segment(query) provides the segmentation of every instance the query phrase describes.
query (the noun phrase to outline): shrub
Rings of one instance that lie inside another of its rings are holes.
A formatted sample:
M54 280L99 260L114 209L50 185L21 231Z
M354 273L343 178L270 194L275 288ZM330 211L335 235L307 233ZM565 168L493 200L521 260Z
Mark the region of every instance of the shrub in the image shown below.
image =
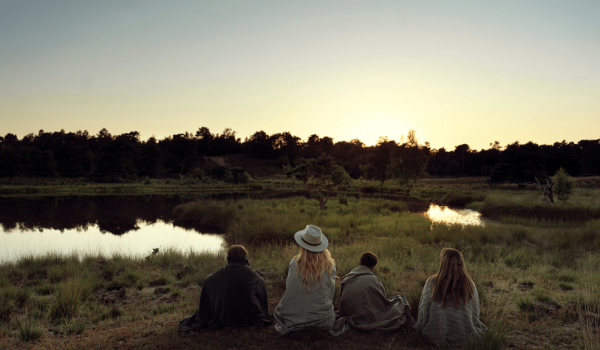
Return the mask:
M188 177L197 179L198 180L202 180L205 176L204 170L201 170L203 169L197 167L197 168L194 169L187 174Z
M505 337L508 330L508 323L504 320L496 320L488 325L488 329L478 338L474 338L469 341L463 349L466 350L474 350L478 349L493 350L499 350L504 348Z
M563 274L558 277L559 282L560 281L563 282L567 282L572 283L576 281L576 276L571 274Z
M84 332L86 325L85 321L77 320L72 320L70 321L65 321L61 327L61 332L65 334L74 334L78 335Z
M52 302L50 299L46 298L32 298L32 306L34 310L37 310L46 311L50 309Z
M155 307L150 310L151 314L155 316L159 314L161 314L174 311L175 309L175 305L171 305L159 305Z
M250 180L250 176L243 167L233 167L233 168L227 169L227 170L224 177L224 181L230 183L240 184L241 183L245 184L246 183Z
M75 316L83 301L91 294L94 289L94 284L92 280L86 277L80 277L67 280L60 285L54 302L51 306L50 311L50 316L52 319L65 318L71 318Z
M567 202L570 196L573 192L576 185L574 180L569 176L565 169L561 167L555 174L553 178L554 186L553 190L559 200L562 201Z
M553 303L549 293L547 290L543 289L537 289L533 291L533 295L535 299L536 300L545 303Z
M526 297L519 297L516 301L516 305L518 309L524 312L530 312L534 310L534 307L530 298Z
M342 205L348 205L348 196L345 194L340 194L338 197L339 204Z
M39 328L37 323L32 320L28 320L18 324L18 336L20 340L25 341L40 339L43 335L43 331Z
M57 286L52 284L48 284L46 285L42 285L34 287L34 292L38 294L39 295L48 295L53 293L57 290Z
M562 290L569 291L574 289L573 285L570 284L565 282L559 282L558 285Z
M10 287L5 287L0 290L0 323L9 321L13 312L19 307L23 305L29 298L31 293L29 289L25 288L19 288L12 286Z
M12 314L16 309L16 305L15 301L11 299L6 295L4 293L0 294L0 323L11 321L10 320Z

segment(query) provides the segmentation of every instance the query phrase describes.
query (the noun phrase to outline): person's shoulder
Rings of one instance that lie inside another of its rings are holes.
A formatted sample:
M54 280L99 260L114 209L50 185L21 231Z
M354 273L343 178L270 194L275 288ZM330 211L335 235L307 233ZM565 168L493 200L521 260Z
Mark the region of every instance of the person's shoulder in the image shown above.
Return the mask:
M436 275L432 275L426 280L424 284L424 288L430 288L433 284L435 281Z
M206 277L204 280L203 284L209 283L212 281L217 280L225 273L227 266L227 265L221 267L212 273L206 276Z

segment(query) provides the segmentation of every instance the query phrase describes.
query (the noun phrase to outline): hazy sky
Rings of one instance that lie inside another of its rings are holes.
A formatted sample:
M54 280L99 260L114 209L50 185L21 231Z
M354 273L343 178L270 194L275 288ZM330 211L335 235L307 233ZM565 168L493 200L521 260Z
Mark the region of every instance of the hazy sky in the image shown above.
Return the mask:
M93 135L105 126L113 135L136 130L146 139L153 135L159 138L207 126L214 134L231 127L241 139L263 129L267 134L288 131L306 140L310 134L333 137L336 142L356 138L373 145L381 135L396 140L410 129L415 129L421 141L430 141L433 147L453 148L463 142L479 150L497 139L503 145L516 141L544 143L600 138L600 1L421 1L172 1L0 0L0 134L14 133L21 137L30 132L86 129Z

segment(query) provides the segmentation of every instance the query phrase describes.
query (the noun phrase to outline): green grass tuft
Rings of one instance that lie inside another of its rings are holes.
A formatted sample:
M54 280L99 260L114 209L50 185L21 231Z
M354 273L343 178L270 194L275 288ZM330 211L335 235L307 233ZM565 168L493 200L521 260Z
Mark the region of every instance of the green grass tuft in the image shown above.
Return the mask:
M43 331L39 327L37 321L28 320L18 324L18 338L23 341L27 341L40 339L43 335Z

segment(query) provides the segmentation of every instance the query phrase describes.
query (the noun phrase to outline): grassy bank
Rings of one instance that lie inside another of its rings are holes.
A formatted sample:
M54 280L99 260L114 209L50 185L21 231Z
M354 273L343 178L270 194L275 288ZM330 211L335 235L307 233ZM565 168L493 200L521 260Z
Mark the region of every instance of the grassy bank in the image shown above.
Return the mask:
M570 226L574 223L584 223L589 220L600 219L600 189L580 189L575 191L567 203L558 201L553 204L542 202L540 191L493 191L487 194L483 201L476 203L471 203L469 207L480 211L484 216L498 218L507 223L519 223L530 226L550 226L559 225L567 222Z
M196 201L174 208L178 218L190 225L215 225L224 230L228 242L248 245L250 262L267 280L271 313L285 291L286 264L298 252L291 235L309 223L320 226L331 242L331 249L340 277L354 268L361 253L369 249L381 257L376 272L390 295L405 294L410 302L415 317L424 280L437 271L439 251L445 246L462 250L477 286L482 304L482 321L491 328L485 337L471 348L487 349L493 346L524 349L550 348L563 349L595 349L599 348L600 272L600 219L588 220L577 226L549 222L543 227L518 223L489 224L485 226L435 225L422 216L406 212L407 203L390 200L349 196L347 206L332 198L326 211L319 210L316 201L300 198L260 200ZM170 348L175 349L203 347L216 349L239 348L341 348L429 348L411 330L405 329L398 333L386 334L351 332L339 338L330 337L324 332L301 332L282 338L272 327L232 329L186 335L176 334L177 322L195 312L204 278L226 263L224 257L197 253L191 246L189 252L161 251L144 257L56 255L22 257L18 262L1 264L0 270L0 347L38 349Z

